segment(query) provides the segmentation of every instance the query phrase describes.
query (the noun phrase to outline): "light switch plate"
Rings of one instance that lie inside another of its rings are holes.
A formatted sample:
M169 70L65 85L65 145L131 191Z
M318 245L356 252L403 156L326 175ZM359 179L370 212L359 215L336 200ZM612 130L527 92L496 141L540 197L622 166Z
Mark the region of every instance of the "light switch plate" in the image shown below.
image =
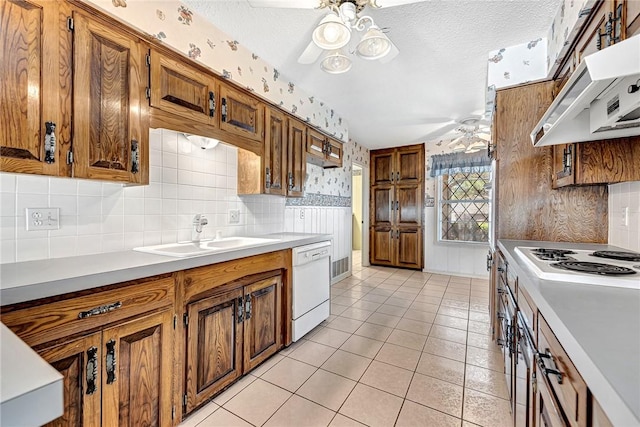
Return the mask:
M240 221L239 217L240 213L240 211L236 209L233 209L229 210L229 223L232 224L239 223Z
M60 208L26 208L26 231L55 230L60 228L59 215Z

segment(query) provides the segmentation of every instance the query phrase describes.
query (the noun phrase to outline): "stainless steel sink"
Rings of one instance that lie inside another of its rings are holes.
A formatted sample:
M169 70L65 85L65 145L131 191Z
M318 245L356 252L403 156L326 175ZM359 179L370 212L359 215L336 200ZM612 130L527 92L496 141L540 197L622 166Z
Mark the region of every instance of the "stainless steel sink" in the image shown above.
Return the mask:
M188 242L174 243L134 248L135 251L150 253L175 257L190 257L231 250L250 247L278 241L277 239L246 237L230 237L217 240L207 240L199 242Z

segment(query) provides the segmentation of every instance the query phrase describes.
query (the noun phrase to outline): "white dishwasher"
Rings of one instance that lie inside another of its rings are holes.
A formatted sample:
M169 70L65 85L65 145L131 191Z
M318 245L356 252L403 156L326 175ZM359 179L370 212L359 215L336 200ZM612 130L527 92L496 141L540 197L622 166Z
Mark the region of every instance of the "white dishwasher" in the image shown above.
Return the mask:
M316 326L329 317L330 311L330 255L331 241L324 241L317 243L293 248L293 271L292 298L293 302L292 311L292 341L297 341Z

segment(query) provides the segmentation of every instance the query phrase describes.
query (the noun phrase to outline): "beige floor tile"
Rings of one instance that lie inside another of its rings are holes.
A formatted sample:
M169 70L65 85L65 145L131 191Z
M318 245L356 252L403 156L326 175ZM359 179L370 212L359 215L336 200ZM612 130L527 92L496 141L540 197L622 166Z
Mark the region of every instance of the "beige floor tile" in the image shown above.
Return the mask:
M310 341L306 341L288 356L292 358L309 364L318 367L322 365L336 350L335 348Z
M323 369L356 381L359 380L363 373L364 373L371 362L371 359L341 350L337 350L321 367Z
M456 293L446 292L443 296L443 298L454 300L463 301L467 302L470 300L470 296L467 294L465 295Z
M380 349L384 343L380 341L362 336L356 335L352 335L340 348L341 350L357 354L358 355L372 359L373 359Z
M418 351L404 347L388 343L385 343L374 359L376 360L391 364L395 366L410 370L415 370L421 353Z
M478 425L465 420L463 420L462 423L462 427L477 427Z
M179 424L179 427L194 427L197 425L213 413L218 410L219 406L215 402L211 402L189 415L183 422Z
M428 407L407 400L404 402L395 427L414 427L418 426L433 427L460 427L460 419Z
M467 341L467 345L482 348L492 351L500 351L500 347L494 342L492 342L490 335L480 334L475 333L471 332L468 332Z
M425 311L426 312L433 313L437 313L440 305L427 302L414 301L409 308L413 310Z
M330 310L331 314L338 316L348 308L347 306L343 306L332 302L330 305Z
M409 370L404 369L388 364L380 362L374 360L368 368L360 380L360 383L368 385L404 398L408 389L410 383L413 376L413 372Z
M262 379L285 389L294 393L318 368L290 358L286 358L283 360L261 376Z
M469 320L471 320L479 322L490 323L490 318L489 313L485 312L482 312L470 311L469 316Z
M330 372L319 369L303 385L303 386L295 393L332 410L337 411L347 398L357 383L352 380Z
M346 332L326 327L322 329L312 336L308 338L308 340L335 348L339 348L351 335Z
M410 309L405 313L403 317L408 319L415 320L427 323L433 323L435 319L436 315L435 313L431 313L417 310Z
M444 298L443 299L440 305L447 307L462 309L467 310L471 307L470 306L469 302Z
M419 334L424 335L428 335L431 328L432 324L404 318L402 318L396 326L396 329L402 330Z
M399 397L393 395L362 384L358 384L341 408L339 412L347 416L372 427L393 426L395 422L402 405L403 400Z
M491 325L488 323L480 322L469 320L468 327L468 331L480 334L489 335L491 334Z
M471 365L478 366L496 371L503 372L504 368L504 362L502 353L498 351L493 351L471 346L467 346L467 351L466 364Z
M390 315L398 316L402 316L407 310L407 308L391 305L386 303L381 305L376 311L377 312Z
M344 332L351 333L355 332L364 322L357 320L339 316L326 326L329 328L340 330Z
M425 282L422 280L418 280L408 279L402 286L401 288L406 288L404 287L410 288L414 288L419 290L423 288Z
M394 293L394 290L381 288L380 286L379 286L375 288L367 295L375 295L384 296L388 298L389 297Z
M285 390L260 379L256 380L222 406L227 410L237 416L255 425L261 425L268 420L271 415L292 395Z
M450 307L441 306L439 309L438 314L439 314L466 319L468 319L469 313L469 311L465 309L461 309Z
M413 378L407 394L407 399L454 416L460 418L462 414L463 387L431 377L416 373Z
M429 337L424 347L423 351L432 354L464 362L465 360L465 346L466 345L433 337Z
M430 286L428 282L427 284L423 290L421 291L419 295L426 296L428 296L440 299L442 298L445 292L443 288L438 287L434 286Z
M488 427L512 427L510 404L508 400L504 400L493 396L470 389L466 389L464 399L464 419L481 426Z
M272 356L256 368L251 371L251 374L257 377L261 376L279 362L284 359L284 356L279 353Z
M473 311L485 313L489 313L489 302L488 300L480 299L474 302L473 298L472 297L470 304L470 310Z
M381 341L385 341L393 330L392 328L388 327L367 322L365 322L355 333L355 335L363 336L369 338Z
M305 338L301 338L303 339L300 339L296 342L292 342L289 346L280 350L278 354L282 355L283 356L287 356L297 349L298 348L307 341ZM322 323L327 322L328 318L327 320L323 321L324 322Z
M364 321L374 312L372 311L356 308L352 306L340 314L341 317L345 317L350 318L355 320Z
M346 306L350 306L357 301L358 298L353 298L345 297L341 295L333 298L331 300L332 303L341 305Z
M465 363L427 353L422 353L420 360L417 367L416 372L439 379L453 383L462 386L464 385Z
M405 299L396 297L394 296L390 296L392 297L389 297L385 303L385 304L397 306L405 308L407 308L412 304L412 300Z
M332 288L330 291L330 296L331 298L343 295L347 290L345 289L336 289Z
M294 394L264 425L266 427L298 427L302 426L309 427L327 427L336 413L317 404Z
M410 301L413 301L418 293L420 291L416 290L402 290L398 289L391 297L403 299Z
M390 327L392 328L396 326L399 321L400 321L401 317L389 315L377 312L373 313L367 320L367 322L384 326Z
M504 399L509 399L509 394L504 375L499 372L471 365L467 365L466 368L465 383L465 387Z
M379 303L373 302L361 299L352 305L353 308L357 308L362 310L375 311L383 304Z
M441 303L442 298L438 296L433 296L420 294L415 298L414 302L428 303L431 304L438 305L438 307Z
M468 330L468 323L467 319L438 314L434 320L434 324L436 324L453 328L464 330Z
M444 326L436 324L434 324L431 329L429 336L455 342L462 344L466 344L467 334L466 330L457 329Z
M220 408L212 414L200 423L199 422L198 427L250 427L253 425L240 418L228 411L223 408Z
M362 297L361 300L377 303L384 303L388 298L389 297L385 295L381 295L377 294L375 289L368 294Z
M388 338L386 342L390 343L420 351L422 351L427 339L427 336L397 329L395 329Z
M257 379L257 377L250 375L246 375L235 383L233 385L213 399L213 402L218 405L221 406L227 402L232 398Z

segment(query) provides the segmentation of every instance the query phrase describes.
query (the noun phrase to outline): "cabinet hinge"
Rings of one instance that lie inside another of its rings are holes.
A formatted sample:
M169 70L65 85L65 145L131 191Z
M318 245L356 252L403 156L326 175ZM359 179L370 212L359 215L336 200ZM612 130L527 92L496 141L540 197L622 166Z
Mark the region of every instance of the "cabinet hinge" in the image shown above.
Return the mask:
M67 164L73 164L74 158L73 153L70 149L67 154Z
M183 316L183 320L184 326L188 326L189 322L189 318L188 314L185 313Z
M145 91L145 95L146 99L150 99L151 97L151 91L150 87L146 87Z
M71 16L67 17L67 25L68 31L74 31L74 20Z
M187 396L186 392L183 396L183 405L186 409L187 403Z
M148 54L146 54L145 58L147 68L148 67L150 67L151 63L151 58L149 52Z
M173 325L174 331L177 327L177 315L174 314L173 319Z
M175 418L176 413L176 409L174 405L172 408L171 419L174 420Z

